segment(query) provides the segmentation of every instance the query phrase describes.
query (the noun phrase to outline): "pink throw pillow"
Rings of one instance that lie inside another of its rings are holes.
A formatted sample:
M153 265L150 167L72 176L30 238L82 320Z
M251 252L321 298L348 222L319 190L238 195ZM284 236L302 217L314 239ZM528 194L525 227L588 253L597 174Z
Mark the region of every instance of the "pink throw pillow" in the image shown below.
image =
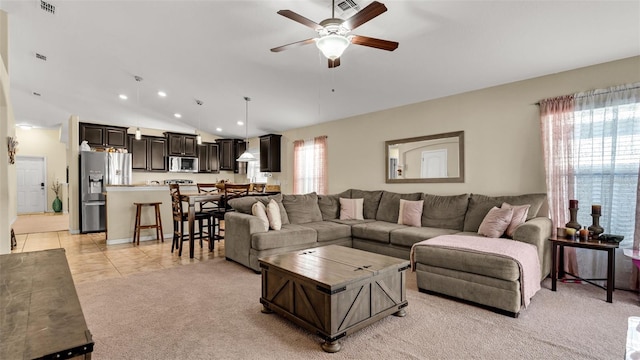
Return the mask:
M507 203L503 203L500 208L509 208L513 209L513 216L510 223L507 228L505 232L507 236L512 237L514 232L517 227L525 222L527 218L529 209L531 205L530 204L524 205L511 205Z
M483 220L478 230L478 234L488 237L494 238L498 238L502 236L510 223L513 216L513 209L510 208L506 209L499 208L494 206L487 214Z
M356 199L340 198L340 220L364 220L363 215L363 198Z
M424 200L416 201L412 201L400 199L400 206L399 211L398 224L402 224L417 227L421 227L422 209L423 211Z

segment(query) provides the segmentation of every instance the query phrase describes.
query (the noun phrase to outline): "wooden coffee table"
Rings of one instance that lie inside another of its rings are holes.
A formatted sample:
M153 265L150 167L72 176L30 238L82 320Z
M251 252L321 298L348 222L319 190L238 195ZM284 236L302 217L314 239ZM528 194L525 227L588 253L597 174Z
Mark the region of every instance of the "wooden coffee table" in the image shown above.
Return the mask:
M409 261L401 259L336 245L324 246L320 247L270 256L259 259L262 276L262 295L260 299L265 313L275 312L302 327L319 335L325 341L321 347L327 352L337 352L342 348L338 340L389 315L405 316L408 303L406 299L406 271L409 267Z

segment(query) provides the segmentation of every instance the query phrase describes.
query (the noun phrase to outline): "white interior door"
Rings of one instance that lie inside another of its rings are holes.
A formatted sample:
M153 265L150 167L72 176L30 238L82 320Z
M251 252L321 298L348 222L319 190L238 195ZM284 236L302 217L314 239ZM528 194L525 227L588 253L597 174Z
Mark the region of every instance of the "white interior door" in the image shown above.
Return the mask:
M421 178L447 178L447 149L438 149L440 150L423 151L421 161Z
M42 157L24 157L16 156L16 162L17 184L17 208L18 214L42 212L46 211L46 205L45 172L45 159Z

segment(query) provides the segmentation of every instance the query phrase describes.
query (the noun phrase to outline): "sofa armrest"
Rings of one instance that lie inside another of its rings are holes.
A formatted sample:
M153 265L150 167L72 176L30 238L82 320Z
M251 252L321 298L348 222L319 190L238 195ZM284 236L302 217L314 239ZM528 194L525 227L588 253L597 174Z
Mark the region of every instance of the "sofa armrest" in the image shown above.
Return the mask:
M256 216L235 211L225 213L224 239L225 243L225 257L251 268L249 259L251 244L252 234L260 232L265 232L263 222Z
M545 217L536 217L522 224L516 228L513 237L514 240L525 242L534 245L538 248L538 255L540 260L541 272L541 280L545 278L551 271L551 243L547 240L551 237L552 231L552 223L550 219Z

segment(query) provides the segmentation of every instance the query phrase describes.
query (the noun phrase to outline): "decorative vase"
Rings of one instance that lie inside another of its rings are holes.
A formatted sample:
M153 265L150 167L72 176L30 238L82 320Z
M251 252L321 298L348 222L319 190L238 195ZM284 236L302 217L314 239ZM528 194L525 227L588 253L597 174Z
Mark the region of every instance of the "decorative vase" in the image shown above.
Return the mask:
M56 194L56 197L53 202L52 205L52 209L57 213L62 212L62 202Z
M581 226L577 221L577 214L578 208L569 208L570 216L570 220L565 226L568 228L572 228L577 230L581 230Z
M604 232L604 228L600 226L599 222L600 214L591 214L591 215L593 219L593 223L588 229L591 235L592 239L598 239L600 235Z

